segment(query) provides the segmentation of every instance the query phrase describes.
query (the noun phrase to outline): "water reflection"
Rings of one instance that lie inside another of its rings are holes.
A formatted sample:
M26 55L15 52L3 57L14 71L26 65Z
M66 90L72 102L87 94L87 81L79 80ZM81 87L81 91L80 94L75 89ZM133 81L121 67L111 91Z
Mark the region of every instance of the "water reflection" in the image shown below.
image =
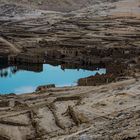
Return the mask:
M18 64L16 65L1 65L0 76L0 92L1 94L6 93L26 93L31 92L35 90L37 86L42 85L50 84L54 84L57 86L68 86L75 85L77 81L79 78L83 78L88 76L98 74L96 73L102 74L106 73L106 69L102 68L96 69L97 68L93 67L92 71L90 67L89 69L91 70L81 68L79 68L83 66L74 65L62 64L61 65L55 64L55 66L48 64L38 64L40 65L33 64L35 65L29 64Z
M9 68L7 68L0 70L0 77L5 77L6 79L6 77L11 75L16 74L16 73L18 70L16 66L12 66Z

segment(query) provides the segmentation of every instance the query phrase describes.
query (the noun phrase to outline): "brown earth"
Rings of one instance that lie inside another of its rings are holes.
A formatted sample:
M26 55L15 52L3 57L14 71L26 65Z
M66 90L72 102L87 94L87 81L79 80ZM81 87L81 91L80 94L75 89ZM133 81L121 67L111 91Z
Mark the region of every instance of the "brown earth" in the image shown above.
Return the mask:
M0 19L0 32L2 37L9 42L19 49L27 48L38 48L43 49L43 52L47 51L47 47L52 47L56 48L57 47L61 48L64 46L69 49L69 47L76 47L85 48L87 51L91 48L97 48L101 49L108 48L131 48L139 51L140 41L139 43L140 33L139 29L140 21L140 15L139 0L135 0L133 5L131 0L124 1L120 1L110 2L111 1L97 3L89 7L67 13L58 12L42 10L30 9L25 6L19 4L22 3L14 4L4 4L0 5L0 12L1 10ZM43 42L45 47L41 48Z
M94 139L99 140L127 140L131 139L138 140L140 139L140 98L140 79L132 79L124 81L114 83L107 85L95 87L85 87L51 88L46 91L47 92L33 94L0 96L0 138L6 140L48 140L69 140L73 139L76 140L83 139L90 140Z
M120 62L130 66L124 69L131 73L129 80L125 80L105 85L97 86L58 88L48 89L46 92L21 95L6 95L0 97L0 140L42 140L51 139L57 140L61 139L70 140L88 140L92 139L101 140L140 140L140 104L139 100L140 90L140 63L140 9L140 4L139 0L119 0L94 3L94 5L88 5L91 3L96 1L90 1L86 5L87 1L82 0L79 7L79 3L75 6L69 6L68 13L63 13L62 7L67 4L66 10L70 2L77 3L74 1L70 1L66 4L56 7L53 5L47 10L56 10L59 12L53 11L46 11L42 4L33 4L32 8L28 8L26 1L24 3L17 3L17 1L8 1L13 3L4 4L5 0L0 6L0 34L1 38L0 43L0 51L2 55L4 52L10 54L16 54L28 52L36 52L41 51L45 54L49 53L51 59L70 61L69 60L79 61L83 63L87 63L91 65L102 62L106 63L113 62ZM90 7L81 8L81 4ZM54 3L52 0L49 4Z

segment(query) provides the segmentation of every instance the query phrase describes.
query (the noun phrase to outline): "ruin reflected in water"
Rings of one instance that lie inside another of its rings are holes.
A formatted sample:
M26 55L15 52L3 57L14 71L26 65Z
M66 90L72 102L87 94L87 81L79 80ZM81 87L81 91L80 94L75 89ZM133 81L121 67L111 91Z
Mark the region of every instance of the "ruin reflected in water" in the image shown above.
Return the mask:
M82 68L79 67L79 70L77 66L73 67L73 66L65 68L63 64L61 65L56 64L54 67L54 65L46 64L42 65L42 64L35 65L37 64L31 65L33 64L19 64L15 66L14 65L2 64L4 65L0 65L0 92L1 94L14 93L18 94L19 93L26 93L35 91L36 88L40 85L54 84L57 86L67 86L76 85L76 83L79 78L83 78L89 76L97 74L97 73L102 74L106 73L106 69L103 68L91 70L91 68L86 70Z

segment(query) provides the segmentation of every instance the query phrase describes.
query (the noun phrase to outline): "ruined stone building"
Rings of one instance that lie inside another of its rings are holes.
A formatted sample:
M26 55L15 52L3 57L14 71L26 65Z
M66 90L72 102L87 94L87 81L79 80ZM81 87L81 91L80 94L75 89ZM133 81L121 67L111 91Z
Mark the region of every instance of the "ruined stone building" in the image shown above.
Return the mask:
M26 53L20 53L17 55L9 55L8 61L9 60L10 62L14 62L27 63L36 63L36 64L40 63L44 63L44 57L40 54Z
M88 77L86 78L82 78L78 80L78 86L95 86L104 84L109 83L113 81L115 81L115 76L112 74L105 74L101 75L97 74L98 75Z

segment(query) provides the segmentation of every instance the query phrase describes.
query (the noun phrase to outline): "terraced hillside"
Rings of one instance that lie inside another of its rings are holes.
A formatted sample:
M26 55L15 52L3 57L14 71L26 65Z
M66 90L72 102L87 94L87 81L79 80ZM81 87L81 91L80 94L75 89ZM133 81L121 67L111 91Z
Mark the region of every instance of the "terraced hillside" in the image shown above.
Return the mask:
M107 38L109 38L102 42L111 41L114 37L117 40L128 40L130 37L133 43L134 38L139 38L139 22L140 14L139 1L135 0L134 5L131 0L126 1L112 2L107 2L95 4L87 8L75 11L69 13L53 12L41 10L35 10L27 8L22 5L5 4L0 5L0 31L3 36L5 35L7 38L11 38L16 40L21 41L28 42L28 40L33 40L31 41L37 40L44 39L48 41L49 39L58 41L61 40L65 40L70 39L72 35L77 36L77 42L82 41L82 38L88 42L89 40L93 41L100 40ZM21 42L22 46L25 43ZM120 5L122 5L120 10ZM55 39L57 35L57 40ZM25 36L26 38L24 41ZM90 44L93 45L94 43Z
M129 53L134 52L134 56L139 54L140 42L139 43L140 35L140 13L139 0L134 0L133 2L130 0L120 0L116 1L99 2L95 4L88 7L67 13L51 11L41 10L29 8L23 5L17 4L19 5L11 4L1 4L0 7L1 14L0 17L0 32L3 38L7 39L12 44L19 49L23 50L30 47L29 52L33 47L37 49L40 48L45 52L49 47L53 48L57 47L60 48L65 47L69 50L69 47L80 47L81 49L90 50L93 56L95 55L94 51L97 47L103 54L102 50L112 49L117 48L123 48L125 52Z
M58 63L60 60L67 61L73 61L77 62L79 61L83 64L89 64L92 66L96 63L115 64L117 61L118 67L122 63L126 66L119 70L124 81L115 82L107 85L84 87L85 86L80 86L64 88L54 88L41 92L37 92L29 94L19 95L12 94L0 96L0 140L80 140L90 140L94 139L99 140L140 140L140 53L140 0L103 0L97 1L93 0L89 1L85 0L75 0L64 1L60 0L42 1L31 1L1 0L0 9L0 52L6 52L10 54L30 53L42 51L44 55L49 54L51 59L56 59ZM123 71L127 71L127 76L123 75ZM112 70L116 69L111 64Z
M140 130L139 132L140 124L140 101L139 103L140 95L139 89L140 81L136 81L135 79L132 79L121 82L115 83L108 85L96 87L81 87L59 88L53 88L49 89L45 92L41 93L20 95L9 95L0 97L0 139L3 140L68 140L77 140L81 139L92 140L94 139L99 140L140 140Z

